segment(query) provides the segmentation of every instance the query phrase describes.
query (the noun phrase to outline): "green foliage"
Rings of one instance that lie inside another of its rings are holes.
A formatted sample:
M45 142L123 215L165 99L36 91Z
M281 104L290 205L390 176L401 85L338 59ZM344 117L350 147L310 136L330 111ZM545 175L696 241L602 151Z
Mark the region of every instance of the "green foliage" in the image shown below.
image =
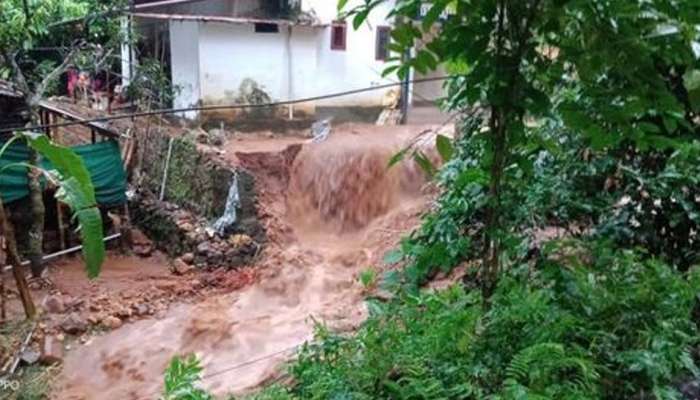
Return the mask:
M695 273L686 280L662 263L642 260L632 252L616 252L605 246L593 245L588 248L553 247L552 253L583 252L586 257L553 257L535 269L525 267L502 280L493 298L493 306L486 312L480 307L479 294L456 287L437 293L406 296L394 303L377 305L378 310L353 337L337 336L320 329L316 343L307 345L291 368L295 384L284 393L274 387L274 398L335 399L343 398L362 399L390 398L402 399L630 399L641 393L658 393L657 398L679 398L673 383L683 374L694 375L698 372L690 352L698 342L698 331L688 317L700 283ZM594 257L590 263L573 261Z
M367 268L361 272L359 276L359 280L365 290L371 290L377 285L378 277L377 271L373 268Z
M95 278L99 275L101 267L105 257L105 247L103 239L103 229L101 215L96 201L93 184L83 161L69 148L52 143L45 135L27 133L23 135L31 147L44 157L48 159L56 169L54 174L59 185L59 189L56 194L57 199L69 206L79 223L83 248L83 252L88 278Z
M96 201L93 184L83 161L73 151L66 147L54 144L44 135L26 132L19 134L12 140L7 142L0 151L0 156L13 141L19 138L26 140L29 146L51 162L56 170L50 171L44 171L48 179L58 186L56 194L57 199L69 206L79 223L83 248L83 252L88 278L95 278L99 275L101 267L105 257L105 247L103 237L103 227L101 215ZM17 165L9 164L3 168L9 168ZM27 167L23 163L21 167Z
M165 379L163 400L213 400L212 396L196 386L201 377L202 368L196 356L192 355L185 358L174 357L171 361L165 373Z
M127 87L127 97L134 99L138 99L142 108L153 109L170 107L180 88L176 87L171 84L170 77L163 64L154 59L142 59L135 68L133 76L130 83Z

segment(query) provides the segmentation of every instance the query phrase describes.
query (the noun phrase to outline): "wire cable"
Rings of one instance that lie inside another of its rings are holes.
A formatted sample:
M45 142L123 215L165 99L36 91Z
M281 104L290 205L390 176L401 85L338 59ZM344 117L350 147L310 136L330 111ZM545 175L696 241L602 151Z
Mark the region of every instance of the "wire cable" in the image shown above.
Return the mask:
M236 104L203 106L155 110L85 119L78 121L69 121L51 124L42 124L25 127L21 129L11 128L0 129L0 133L5 133L14 132L20 130L40 130L93 123L102 123L110 121L157 115L165 115L183 113L193 111L207 111L241 109L254 109L283 106L341 97L395 87L404 85L404 82L394 82L390 83L322 95L304 98L259 104ZM420 83L438 81L443 81L455 79L461 76L442 76L440 77L424 78L408 81L408 83Z

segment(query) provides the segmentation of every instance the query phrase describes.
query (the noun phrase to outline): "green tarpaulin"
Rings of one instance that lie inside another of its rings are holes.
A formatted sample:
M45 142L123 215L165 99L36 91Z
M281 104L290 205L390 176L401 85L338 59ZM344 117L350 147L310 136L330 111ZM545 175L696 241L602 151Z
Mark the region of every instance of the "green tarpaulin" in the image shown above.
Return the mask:
M82 158L91 176L95 189L97 201L100 205L111 206L126 203L126 177L121 158L119 146L116 141L110 140L98 143L72 147L76 154ZM0 194L6 204L28 196L27 168L19 167L13 167L0 174ZM0 168L10 163L21 162L27 162L29 153L25 144L18 143L10 146L0 159ZM45 169L53 168L45 159L42 164Z

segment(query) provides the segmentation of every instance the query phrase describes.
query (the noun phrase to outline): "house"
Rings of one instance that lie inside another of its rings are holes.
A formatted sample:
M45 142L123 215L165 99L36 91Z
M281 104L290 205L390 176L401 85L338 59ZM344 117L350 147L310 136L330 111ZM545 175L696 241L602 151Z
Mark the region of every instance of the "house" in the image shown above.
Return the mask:
M245 86L261 89L265 96L273 101L300 99L397 82L397 77L382 78L381 73L387 66L389 38L393 20L387 17L393 2L383 3L357 31L350 22L338 21L337 0L136 0L130 19L131 28L141 39L138 48L139 55L159 59L167 65L174 86L177 90L173 107L184 108L195 105L215 105L242 102ZM331 114L350 112L376 117L390 91L398 92L400 88L396 87L293 105L288 110L288 116ZM432 100L442 95L441 82L422 85ZM134 48L125 47L122 57L126 63L123 69L128 77L127 66L137 58ZM185 117L198 118L200 113L188 112Z

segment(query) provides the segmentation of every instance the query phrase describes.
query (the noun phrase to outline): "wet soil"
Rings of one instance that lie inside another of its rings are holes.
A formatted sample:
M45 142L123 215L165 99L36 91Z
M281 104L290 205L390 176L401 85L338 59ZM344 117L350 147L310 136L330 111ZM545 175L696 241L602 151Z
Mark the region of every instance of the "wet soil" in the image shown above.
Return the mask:
M381 269L381 258L402 236L416 226L429 200L423 189L426 178L409 161L393 169L386 168L390 157L425 127L369 127L349 125L336 129L328 142L313 144L302 138L282 143L227 143L226 158L234 165L248 169L255 176L260 205L259 212L271 240L258 265L254 266L256 282L234 292L207 295L200 301L175 305L160 315L140 320L95 338L69 352L53 398L62 399L157 399L162 389L163 372L172 356L196 352L202 359L205 370L203 385L217 395L245 393L279 376L282 362L293 355L294 348L313 338L314 323L322 323L337 331L354 330L365 319L364 290L358 282L358 273L371 266Z

